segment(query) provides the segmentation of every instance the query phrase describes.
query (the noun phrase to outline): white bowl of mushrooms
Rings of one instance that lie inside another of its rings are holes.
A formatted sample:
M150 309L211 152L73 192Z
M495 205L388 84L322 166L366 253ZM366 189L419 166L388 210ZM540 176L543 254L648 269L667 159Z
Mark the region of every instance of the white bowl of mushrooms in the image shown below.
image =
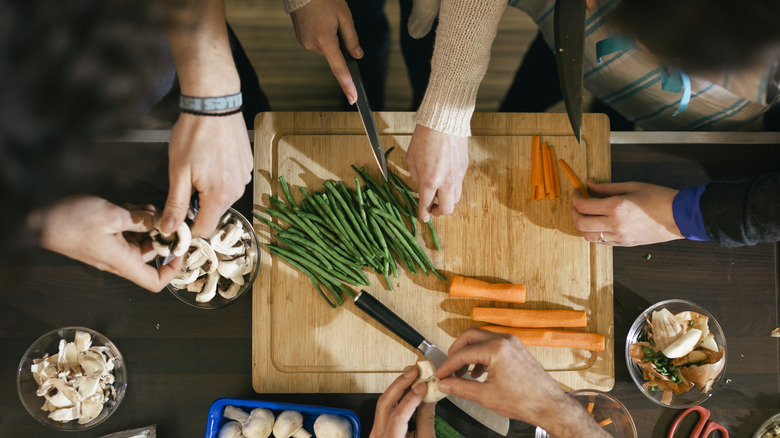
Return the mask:
M159 232L151 232L155 249L161 257L157 259L159 264L169 252L184 257L180 273L166 288L178 299L192 306L203 309L216 309L224 307L234 302L250 289L259 270L260 262L259 240L250 222L235 209L230 208L221 219L214 233L207 239L191 236L188 219L174 236L161 236Z
M48 332L35 341L25 353L19 364L17 375L17 391L22 403L30 414L41 423L58 430L79 431L91 428L103 422L117 409L125 394L127 385L126 367L120 351L108 338L93 330L82 327L65 327Z

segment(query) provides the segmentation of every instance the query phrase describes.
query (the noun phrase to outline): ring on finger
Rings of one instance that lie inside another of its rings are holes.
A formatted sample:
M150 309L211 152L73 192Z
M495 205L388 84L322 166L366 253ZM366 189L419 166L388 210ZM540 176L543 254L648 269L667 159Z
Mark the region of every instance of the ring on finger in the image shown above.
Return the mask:
M602 243L601 244L608 242L607 241L604 236L604 233L600 231L598 243Z

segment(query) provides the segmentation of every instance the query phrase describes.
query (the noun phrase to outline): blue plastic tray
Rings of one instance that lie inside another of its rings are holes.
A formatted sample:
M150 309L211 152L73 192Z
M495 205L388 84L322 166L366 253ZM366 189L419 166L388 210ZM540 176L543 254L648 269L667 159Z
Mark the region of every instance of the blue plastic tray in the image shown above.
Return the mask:
M303 416L304 422L303 427L308 431L313 434L313 423L319 415L324 413L344 416L352 423L353 437L360 438L360 421L356 414L351 410L318 406L287 403L281 403L262 401L242 399L221 398L212 403L209 410L206 428L205 438L216 438L219 430L223 424L229 421L223 418L224 409L228 404L243 409L248 412L255 408L265 408L271 410L277 417L283 410L292 410L301 412Z

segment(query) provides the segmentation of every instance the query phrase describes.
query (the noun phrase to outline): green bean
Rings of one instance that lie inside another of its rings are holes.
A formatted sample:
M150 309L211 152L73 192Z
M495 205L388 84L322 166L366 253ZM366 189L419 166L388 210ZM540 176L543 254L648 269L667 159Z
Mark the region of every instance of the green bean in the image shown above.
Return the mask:
M278 225L272 222L266 218L261 216L257 213L253 211L252 213L254 217L266 224L273 229L279 232L284 231L284 229Z
M277 246L267 244L266 247L269 247L269 251L274 251L278 254L284 254L308 268L317 275L330 281L338 281L337 279L342 280L348 283L359 287L362 284L336 271L330 270L328 271L316 265L316 263L312 263L305 259L290 251L285 250Z
M285 196L288 200L296 212L300 210L299 208L296 204L289 190L289 188L285 180L284 176L279 176L279 181L281 185L282 190Z
M277 255L295 268L307 275L310 279L322 297L328 304L331 308L336 308L336 305L331 302L323 292L315 275L298 263L278 254Z

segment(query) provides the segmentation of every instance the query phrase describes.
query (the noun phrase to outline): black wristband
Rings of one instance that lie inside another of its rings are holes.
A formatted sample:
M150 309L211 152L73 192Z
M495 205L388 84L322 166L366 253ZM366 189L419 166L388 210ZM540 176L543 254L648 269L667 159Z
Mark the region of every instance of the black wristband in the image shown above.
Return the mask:
M225 112L214 113L216 112L211 112L195 111L187 109L180 109L181 112L184 113L201 116L219 117L223 116L227 116L239 113L243 110L243 106L238 108Z
M181 95L179 102L179 108L184 111L194 111L200 113L220 113L241 108L243 103L242 100L242 92L231 95L211 97L200 97Z

